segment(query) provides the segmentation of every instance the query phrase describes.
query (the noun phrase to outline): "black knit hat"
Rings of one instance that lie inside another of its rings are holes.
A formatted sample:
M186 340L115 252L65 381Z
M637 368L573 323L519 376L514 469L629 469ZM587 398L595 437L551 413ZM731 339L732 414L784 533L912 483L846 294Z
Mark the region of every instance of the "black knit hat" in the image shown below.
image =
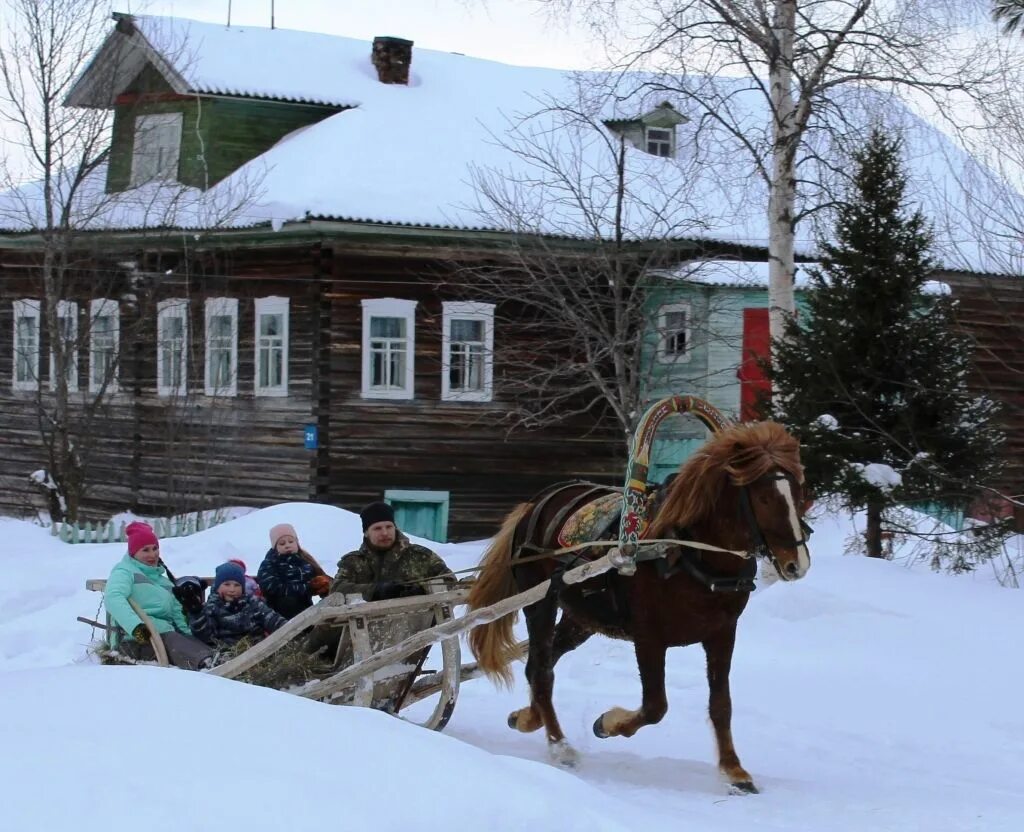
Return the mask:
M364 507L360 513L362 524L362 529L364 534L370 526L380 522L390 522L394 523L394 510L392 506L385 502L379 501L371 503Z

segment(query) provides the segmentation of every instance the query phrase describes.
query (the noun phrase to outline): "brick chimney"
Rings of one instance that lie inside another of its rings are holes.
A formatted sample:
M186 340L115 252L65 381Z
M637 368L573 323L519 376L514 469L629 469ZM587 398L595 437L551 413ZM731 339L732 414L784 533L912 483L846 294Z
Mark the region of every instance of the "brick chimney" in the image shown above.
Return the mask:
M408 84L409 72L412 56L413 41L395 37L379 36L374 38L371 59L377 71L380 82L387 84Z

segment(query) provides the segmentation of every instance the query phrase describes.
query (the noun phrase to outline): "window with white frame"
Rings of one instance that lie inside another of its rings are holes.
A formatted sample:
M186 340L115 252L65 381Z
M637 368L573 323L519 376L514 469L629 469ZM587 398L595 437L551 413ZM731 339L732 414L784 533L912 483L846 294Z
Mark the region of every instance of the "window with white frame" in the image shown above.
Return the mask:
M647 127L645 130L645 137L646 151L653 155L664 157L674 157L674 130L670 128L661 128Z
M135 123L131 176L131 183L134 187L156 179L173 180L177 179L183 119L182 113L166 113L136 116Z
M670 362L685 361L689 359L690 337L690 309L689 304L680 303L664 305L659 309L657 318L658 324L658 356L660 360Z
M41 307L39 300L25 300L13 301L13 324L14 370L12 376L12 389L17 390L34 390L38 388Z
M52 338L50 353L50 390L55 389L57 376L57 351L60 350L65 366L65 374L67 390L72 392L78 390L78 305L71 301L57 301L57 317L58 331Z
M363 299L362 356L362 394L365 398L413 399L415 335L415 315L416 301L391 298Z
M210 298L205 301L205 395L210 396L235 396L237 392L237 344L238 322L238 300L233 298Z
M494 303L460 302L443 302L442 365L442 399L448 401L490 401L492 397L493 357Z
M285 297L268 297L255 299L255 379L254 390L256 396L286 396L288 389L289 306L289 299Z
M118 390L119 310L117 301L109 299L95 299L90 302L89 391L95 393L104 390L110 394Z
M186 299L171 299L162 301L158 305L157 336L157 390L159 395L178 395L186 393L187 385L188 304Z

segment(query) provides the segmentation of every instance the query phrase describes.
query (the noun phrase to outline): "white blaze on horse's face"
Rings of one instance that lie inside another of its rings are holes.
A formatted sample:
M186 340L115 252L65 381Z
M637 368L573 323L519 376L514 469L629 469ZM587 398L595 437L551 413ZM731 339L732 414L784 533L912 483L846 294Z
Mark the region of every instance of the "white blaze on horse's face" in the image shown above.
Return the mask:
M775 482L775 486L781 495L786 506L791 538L796 544L797 562L788 564L786 569L780 570L780 576L785 580L796 580L803 577L810 568L810 554L803 536L803 530L794 497L791 483L788 477L779 477Z

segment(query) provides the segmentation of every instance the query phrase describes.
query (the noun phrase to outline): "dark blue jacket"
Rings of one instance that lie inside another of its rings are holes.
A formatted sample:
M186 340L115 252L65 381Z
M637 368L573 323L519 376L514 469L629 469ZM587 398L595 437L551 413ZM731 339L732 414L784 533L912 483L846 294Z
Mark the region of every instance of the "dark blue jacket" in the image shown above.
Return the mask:
M317 574L314 566L297 554L279 554L272 547L268 552L258 570L257 579L268 605L279 614L289 619L294 617L312 605L312 593L308 584Z
M189 615L189 622L193 635L211 645L231 645L246 637L260 638L278 629L285 624L287 620L258 598L244 595L233 601L226 601L214 592L200 611Z

